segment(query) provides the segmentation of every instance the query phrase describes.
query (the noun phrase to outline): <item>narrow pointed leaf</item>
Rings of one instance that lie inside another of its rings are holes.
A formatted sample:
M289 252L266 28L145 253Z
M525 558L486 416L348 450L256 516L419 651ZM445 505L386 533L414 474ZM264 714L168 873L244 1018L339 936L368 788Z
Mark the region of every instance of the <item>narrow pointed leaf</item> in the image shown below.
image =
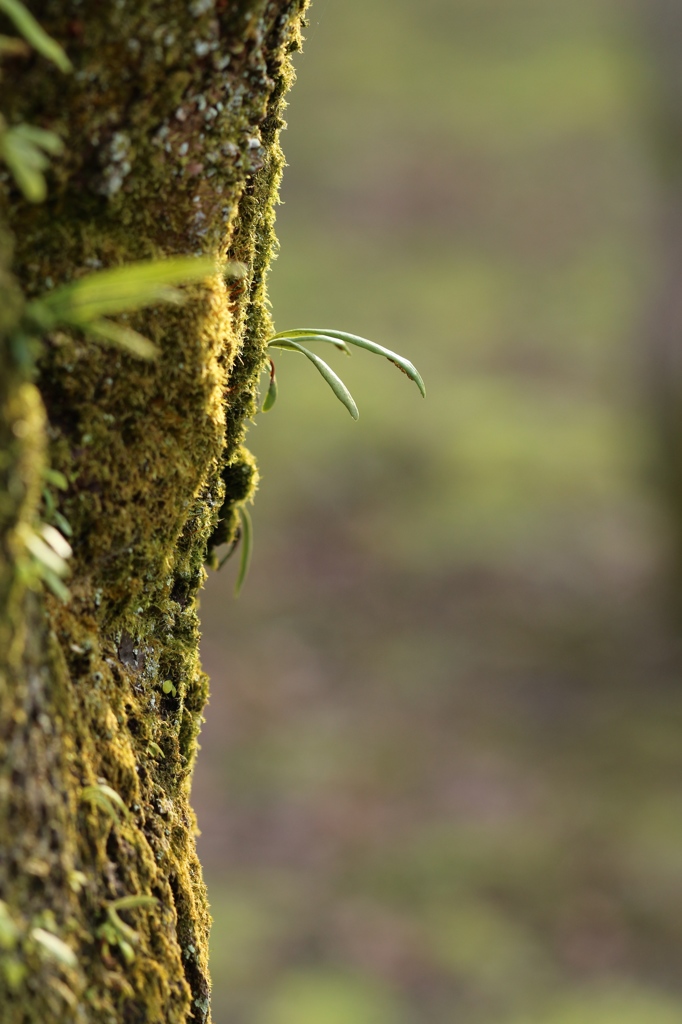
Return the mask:
M51 155L60 155L64 150L64 144L60 136L54 132L24 123L14 127L9 130L12 135L26 141L43 150Z
M237 579L235 585L235 596L238 596L248 573L253 547L253 530L251 517L248 511L245 507L241 506L239 510L241 521L241 553L239 569Z
M351 354L350 350L346 342L322 333L307 333L303 335L294 331L289 332L283 332L274 336L268 345L274 347L280 347L275 343L282 340L294 340L300 336L305 337L306 341L319 341L330 344L347 355Z
M129 817L130 813L122 798L114 789L103 783L99 783L84 788L81 793L81 800L94 804L107 813L114 821L118 820L117 810Z
M40 569L40 577L49 588L55 596L65 604L69 602L71 596L69 589L62 581L59 576L54 573L51 569L41 564Z
M109 904L109 908L117 911L134 909L140 907L149 907L156 906L159 902L158 898L150 895L142 894L137 895L131 895L117 899Z
M137 309L160 302L182 302L184 295L171 286L202 280L216 272L214 260L206 258L179 257L128 264L90 274L76 281L58 288L40 299L40 305L50 313L56 322L67 324L82 325L102 317Z
M138 943L140 938L139 934L131 927L120 918L116 910L111 905L107 909L107 915L111 924L119 935L126 941L134 945Z
M106 319L100 319L82 326L85 333L97 340L106 342L124 350L140 358L148 360L156 359L159 355L159 350L157 346L140 334L129 327Z
M49 167L49 160L37 145L26 137L17 129L4 130L0 136L0 156L8 167L18 186L28 201L38 203L45 199L47 188L43 172Z
M35 927L30 933L33 940L39 943L49 956L56 960L66 967L73 968L78 967L78 960L73 950L62 940L53 934L41 928Z
M289 338L303 338L323 336L341 341L354 346L362 348L372 353L385 357L416 383L423 397L425 397L425 386L421 376L412 362L396 353L367 339L344 332L327 329L296 329L287 332L280 336ZM273 341L278 339L280 335L275 335Z
M301 353L313 363L321 375L329 385L336 396L349 412L355 421L359 418L358 408L351 394L344 383L325 361L321 359L317 355L295 341L288 339L276 339L269 345L276 347Z
M68 488L68 481L66 477L62 472L49 467L43 471L44 480L65 492Z
M27 549L37 562L59 577L65 577L68 573L68 566L64 558L60 555L44 540L29 527L25 526L21 531L20 535Z
M65 560L71 557L73 553L71 546L62 534L56 528L44 522L41 527L41 534L43 539L52 549L58 556Z
M23 35L27 42L46 58L54 63L64 72L68 72L73 69L71 63L63 49L55 40L50 37L23 4L17 0L0 0L0 10L12 21L19 32Z
M278 393L278 387L276 377L273 372L270 378L268 390L264 399L261 411L265 413L273 407L276 401Z

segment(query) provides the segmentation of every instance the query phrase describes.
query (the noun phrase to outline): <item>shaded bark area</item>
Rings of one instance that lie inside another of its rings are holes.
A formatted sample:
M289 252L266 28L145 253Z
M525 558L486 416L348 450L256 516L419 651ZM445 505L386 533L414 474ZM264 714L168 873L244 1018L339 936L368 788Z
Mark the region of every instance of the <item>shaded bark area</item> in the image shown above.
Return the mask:
M27 205L4 176L1 215L12 231L15 253L9 277L10 241L3 241L0 287L0 429L3 499L0 505L0 883L0 1003L3 1022L78 1021L171 1023L210 1020L207 944L209 917L188 793L208 684L199 664L196 601L210 538L229 539L234 530L235 504L246 500L255 486L255 468L242 443L270 326L263 283L274 243L274 206L283 162L278 142L284 94L292 79L287 53L299 47L304 0L243 0L239 2L43 2L30 5L36 17L68 50L75 72L66 78L40 58L8 60L1 109L9 123L24 121L57 131L67 142L66 154L55 165L45 205ZM216 277L193 290L187 305L135 315L130 322L162 349L158 363L147 364L61 331L45 339L36 386L17 361L9 340L23 303L17 283L29 297L94 269L139 259L197 252L242 262L242 277ZM39 516L45 460L69 481L58 507L72 527L74 552L68 604L32 590L19 525ZM144 895L158 902L133 901L116 912L115 901Z

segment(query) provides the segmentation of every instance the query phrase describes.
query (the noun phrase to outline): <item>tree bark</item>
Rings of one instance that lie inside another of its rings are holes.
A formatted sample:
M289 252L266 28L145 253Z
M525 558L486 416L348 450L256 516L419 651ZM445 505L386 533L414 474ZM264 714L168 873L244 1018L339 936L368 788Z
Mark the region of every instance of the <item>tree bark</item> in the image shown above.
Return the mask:
M271 326L265 302L265 274L274 246L274 208L283 161L278 142L284 95L292 79L288 53L299 47L304 0L117 0L36 0L29 6L40 23L68 52L75 71L66 77L41 57L5 59L0 111L9 123L23 121L60 133L68 148L54 163L45 204L29 205L3 174L0 245L0 901L0 1018L4 1024L59 1022L166 1024L210 1021L207 940L210 919L195 843L189 788L208 684L199 664L196 602L209 544L235 535L235 507L249 498L255 485L255 465L242 443ZM10 341L25 300L85 273L134 260L197 252L241 262L246 276L192 287L188 303L133 316L130 323L160 346L160 360L150 364L60 330L45 338L35 381ZM41 515L47 464L65 475L69 490L50 493L73 530L69 603L35 588L22 531Z

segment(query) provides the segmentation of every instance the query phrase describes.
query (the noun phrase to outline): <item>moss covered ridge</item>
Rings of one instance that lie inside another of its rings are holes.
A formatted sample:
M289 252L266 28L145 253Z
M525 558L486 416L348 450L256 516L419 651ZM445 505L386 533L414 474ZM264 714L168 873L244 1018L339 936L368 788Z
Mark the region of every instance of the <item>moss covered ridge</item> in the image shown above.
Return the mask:
M95 268L150 257L198 252L243 263L244 273L193 287L187 304L135 316L133 325L159 345L162 358L150 365L59 332L48 338L36 390L23 390L26 409L3 403L3 416L24 415L33 425L19 459L32 447L22 479L29 481L48 444L51 462L69 481L59 507L74 529L70 603L21 591L20 655L12 668L0 660L0 1000L4 1024L32 1024L38 1021L167 1024L210 1020L207 961L208 907L194 843L196 828L188 793L208 684L199 664L196 601L210 537L228 539L234 528L234 506L250 498L256 471L242 444L270 329L264 279L274 248L274 210L283 161L278 140L285 93L293 78L287 54L298 48L305 0L214 0L61 4L42 0L30 6L49 33L65 45L76 71L67 79L40 59L17 59L0 105L9 122L25 120L59 132L68 141L44 207L30 207L6 184L2 210L15 238L14 274L29 296ZM10 588L13 561L3 548L3 567Z

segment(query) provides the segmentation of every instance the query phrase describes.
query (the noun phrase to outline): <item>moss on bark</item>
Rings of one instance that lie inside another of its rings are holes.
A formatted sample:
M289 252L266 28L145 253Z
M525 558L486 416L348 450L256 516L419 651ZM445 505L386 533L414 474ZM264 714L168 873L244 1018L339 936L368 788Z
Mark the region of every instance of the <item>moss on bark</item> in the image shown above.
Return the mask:
M245 274L195 287L186 305L136 315L132 321L163 353L152 365L59 331L46 339L36 386L14 374L7 339L13 315L0 325L0 473L12 498L0 505L0 608L3 649L0 671L0 1004L6 1024L79 1021L177 1024L210 1019L207 961L208 908L195 846L189 786L208 686L199 664L196 604L209 540L230 539L236 504L250 497L257 475L242 445L271 324L265 302L265 273L274 248L274 209L282 163L278 140L284 95L292 79L287 53L299 46L304 0L77 2L43 0L30 6L48 32L65 45L76 70L66 78L40 58L13 60L0 106L8 122L26 121L61 133L67 154L56 163L46 204L30 207L5 180L1 208L14 236L13 274L29 297L96 268L148 257L198 252L241 261ZM36 520L45 451L69 482L59 508L72 526L74 553L68 605L25 588L13 544L18 520ZM116 911L115 900L142 895L158 900ZM5 268L1 294L22 301Z

